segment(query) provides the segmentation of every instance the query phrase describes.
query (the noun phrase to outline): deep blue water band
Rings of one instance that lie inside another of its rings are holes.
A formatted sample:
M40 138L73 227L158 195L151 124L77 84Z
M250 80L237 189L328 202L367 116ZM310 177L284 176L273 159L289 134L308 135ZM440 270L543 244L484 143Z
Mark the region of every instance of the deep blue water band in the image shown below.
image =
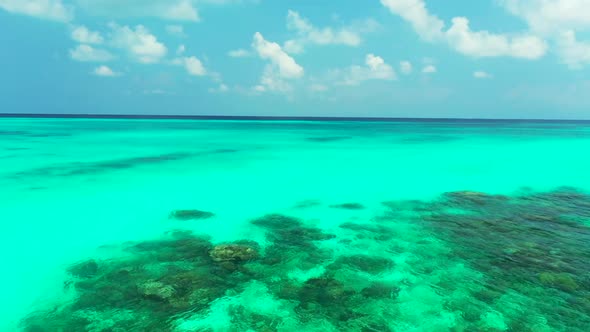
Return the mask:
M495 122L508 123L590 123L590 120L570 120L548 119L491 119L469 118L399 118L377 117L313 117L273 116L230 116L208 115L144 115L122 114L53 114L31 113L0 113L0 118L45 118L68 119L145 119L164 120L168 119L173 120L223 120L264 121L336 121L381 122L442 122L465 123L482 122L493 123Z

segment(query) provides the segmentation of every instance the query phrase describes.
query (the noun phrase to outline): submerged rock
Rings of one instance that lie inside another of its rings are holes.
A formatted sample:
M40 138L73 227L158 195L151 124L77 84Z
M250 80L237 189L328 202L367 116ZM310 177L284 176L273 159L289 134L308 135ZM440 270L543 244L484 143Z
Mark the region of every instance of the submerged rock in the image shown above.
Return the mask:
M252 260L258 257L258 253L257 250L250 246L237 244L228 244L224 245L220 245L216 246L210 251L209 255L215 262L234 261L240 262Z
M172 212L171 211L170 218L172 219L183 220L183 221L192 220L207 219L211 218L215 216L215 214L211 212L198 210L177 210Z

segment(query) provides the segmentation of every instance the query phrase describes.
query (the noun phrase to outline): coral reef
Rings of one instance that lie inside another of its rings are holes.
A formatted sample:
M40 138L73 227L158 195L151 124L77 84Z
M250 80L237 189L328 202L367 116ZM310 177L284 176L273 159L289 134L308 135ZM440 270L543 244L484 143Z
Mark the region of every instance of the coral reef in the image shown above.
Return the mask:
M216 246L211 250L209 254L212 259L216 262L231 261L239 261L237 262L248 261L254 259L258 256L258 252L253 247L245 245L235 244L230 244L228 245L220 245Z
M32 313L21 322L25 332L81 331L96 332L146 331L167 332L198 331L544 331L587 331L590 324L590 275L587 268L590 255L590 196L569 187L542 193L524 192L509 196L470 191L449 192L431 201L395 201L383 203L383 210L368 220L345 220L333 229L322 229L314 221L281 214L269 214L250 221L250 226L265 232L263 244L248 240L214 244L210 238L186 231L173 232L159 239L124 245L124 255L106 260L87 259L67 267L69 278L65 286L72 299ZM175 212L178 219L200 219L209 212L188 210Z

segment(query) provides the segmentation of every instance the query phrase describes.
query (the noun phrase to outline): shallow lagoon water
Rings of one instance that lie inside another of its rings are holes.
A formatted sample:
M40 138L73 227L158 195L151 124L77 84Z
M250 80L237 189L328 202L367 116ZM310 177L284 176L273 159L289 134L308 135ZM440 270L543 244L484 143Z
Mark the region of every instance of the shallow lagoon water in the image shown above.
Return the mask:
M590 276L586 263L590 257L590 176L586 176L590 165L590 124L581 122L488 122L484 121L368 122L181 120L0 119L0 213L3 221L0 236L2 298L0 324L1 331L315 331L587 331L590 323ZM202 218L171 218L172 211L197 210L212 213Z

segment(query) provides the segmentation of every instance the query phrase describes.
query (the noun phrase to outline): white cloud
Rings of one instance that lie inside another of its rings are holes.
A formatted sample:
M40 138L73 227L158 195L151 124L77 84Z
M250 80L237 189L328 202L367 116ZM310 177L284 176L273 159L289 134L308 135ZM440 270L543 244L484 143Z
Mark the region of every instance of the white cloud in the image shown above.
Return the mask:
M85 44L101 44L105 41L100 32L95 31L91 31L84 26L78 26L73 29L71 33L72 39L80 43Z
M197 1L200 3L204 3L218 5L236 4L251 3L257 4L261 2L261 0L201 0Z
M585 0L499 0L499 2L513 14L522 18L526 21L533 31L546 35L550 35L565 30L581 30L590 29L590 17L589 2Z
M153 17L176 21L199 21L200 19L197 8L193 5L193 1L189 0L127 0L123 1L119 0L76 0L79 6L92 15L96 15L112 17Z
M578 69L590 64L588 52L590 47L590 42L578 41L576 35L580 33L586 33L590 31L590 9L588 0L499 0L502 5L511 13L521 18L528 24L531 31L542 36L552 39L557 54L563 63L567 65L572 69Z
M229 87L226 85L222 83L216 88L210 88L208 91L211 93L224 93L229 91Z
M233 57L239 58L242 57L247 57L251 55L251 54L248 50L242 49L235 49L237 50L232 50L228 52L228 56Z
M492 75L484 71L476 71L473 73L473 77L477 79L487 79L492 78Z
M563 32L557 41L559 55L564 63L573 69L579 69L586 65L590 65L590 42L581 42L577 40L575 32L570 30Z
M424 0L381 0L381 3L393 13L400 16L411 24L416 32L425 40L433 42L446 42L453 49L465 55L477 57L498 57L503 56L530 59L537 59L545 55L548 47L544 40L532 34L496 34L486 31L471 31L468 19L463 17L456 17L452 19L452 25L446 32L444 22L436 16L429 13Z
M103 65L94 69L93 73L98 76L109 77L119 76L120 74L115 72L110 68L107 66Z
M290 40L285 43L285 50L290 53L302 53L306 44L329 45L336 45L357 46L362 43L361 34L363 32L374 30L376 22L369 20L357 26L344 27L337 29L329 27L318 28L314 26L306 19L300 16L298 12L289 9L287 17L287 28L297 34L297 38Z
M543 56L547 50L547 45L541 38L531 35L524 35L508 36L500 34L493 34L487 31L479 31L475 32L470 29L468 19L463 17L455 17L452 21L452 27L445 33L452 48L463 54L476 57L494 57L505 56L528 59L537 59Z
M157 40L156 36L152 35L144 26L140 25L137 26L133 29L127 26L119 26L115 24L109 24L113 31L112 39L111 42L113 46L124 49L129 53L129 55L137 61L145 64L156 63L166 56L167 52L166 46Z
M93 48L94 47L87 45L83 44L78 46L74 49L70 50L70 55L73 60L84 62L105 62L114 59L114 56L109 52L105 50Z
M183 67L189 75L202 77L203 76L208 76L215 82L222 84L221 76L217 73L208 71L203 64L201 60L194 56L187 56L183 57L179 57L175 58L169 62L169 64Z
M197 9L192 5L191 1L187 0L183 0L172 4L168 7L163 10L162 15L165 18L174 20L198 21L200 18Z
M261 92L268 91L286 93L292 91L292 86L287 82L285 78L281 72L277 70L277 67L271 65L267 65L260 80L260 84L253 88L257 91Z
M143 94L150 95L168 95L173 94L165 90L159 89L153 89L151 90L145 90L144 89Z
M71 8L63 4L61 0L0 0L0 8L12 13L26 15L44 19L62 22L70 22L73 18L73 12Z
M201 61L197 58L193 56L189 57L185 57L181 60L185 68L190 75L195 76L204 76L208 73L207 72Z
M323 92L328 90L329 89L328 86L327 86L323 84L313 84L310 86L310 90L316 92Z
M435 16L430 14L423 0L381 0L381 4L389 9L392 13L400 16L405 20L411 23L414 29L424 40L432 41L443 38L444 21Z
M300 40L287 40L284 44L283 46L286 52L290 54L300 54L304 52L305 48L304 42Z
M413 69L411 62L407 61L401 61L400 64L400 69L402 73L407 75L411 73Z
M356 65L348 68L338 76L342 76L338 83L342 85L358 85L364 81L373 80L396 80L396 74L392 66L386 63L382 57L371 54L367 54L365 60L365 66L360 66Z
M369 68L375 78L380 79L395 79L395 74L393 68L389 65L384 62L383 58L376 56L373 54L368 54L366 57L366 64Z
M179 25L167 25L166 27L166 31L170 34L175 36L182 37L186 36L184 30L183 26Z
M274 67L278 68L278 74L280 77L288 79L299 78L304 75L304 69L290 56L283 50L279 44L265 40L263 36L257 31L254 36L252 45L258 54L260 58L270 61Z
M183 45L180 45L177 49L176 53L177 55L181 55L185 53L186 49L185 45L181 44Z
M220 84L224 82L223 81L221 74L217 72L207 72L208 76L215 82Z
M427 65L422 69L422 73L428 74L432 74L437 72L437 68L433 65Z
M426 64L432 64L436 63L436 59L435 59L431 57L423 57L422 60L423 63Z
M266 65L260 80L259 84L253 87L252 86L252 90L257 93L269 92L288 93L292 91L293 89L292 85L285 79L281 75L276 68L271 65Z

